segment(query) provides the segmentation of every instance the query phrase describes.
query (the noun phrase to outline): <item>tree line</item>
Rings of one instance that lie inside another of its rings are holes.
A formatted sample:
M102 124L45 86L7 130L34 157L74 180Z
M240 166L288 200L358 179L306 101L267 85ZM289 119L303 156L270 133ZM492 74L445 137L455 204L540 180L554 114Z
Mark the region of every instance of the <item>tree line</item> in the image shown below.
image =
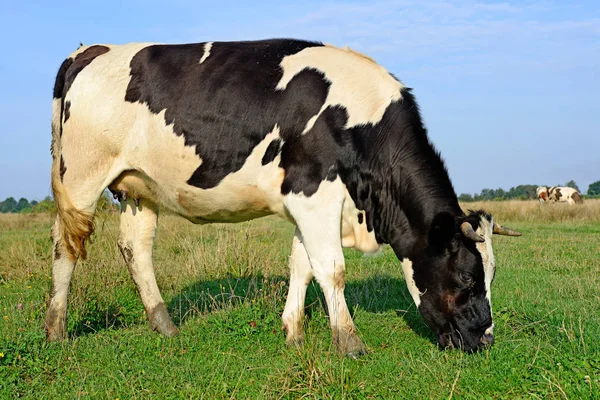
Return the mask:
M479 193L472 194L463 193L458 196L459 201L466 202L492 200L510 200L515 199L520 200L537 199L536 188L542 186L550 187L551 185L530 185L526 184L513 187L506 191L502 188L494 189L484 189ZM54 212L56 208L52 197L48 196L41 201L34 200L30 201L25 198L21 198L17 201L14 197L10 197L0 202L0 213L31 213ZM98 206L100 210L118 210L118 206L113 201L110 192L106 190L101 199ZM600 197L600 180L589 185L586 197ZM564 185L575 189L582 193L573 179Z
M458 196L459 201L463 202L480 201L487 201L494 200L498 201L505 200L520 200L537 199L536 189L541 186L549 187L554 185L540 185L527 184L523 185L519 185L511 188L507 191L501 188L495 189L491 189L487 188L478 193L473 194L463 193ZM597 181L589 185L587 193L587 197L600 197L600 181ZM582 193L575 181L571 180L562 186L571 187Z
M526 200L537 199L536 189L541 186L551 187L555 185L519 185L506 190L501 188L495 189L484 189L479 193L472 194L466 193L462 193L458 198L458 200L463 202L476 201L495 200L499 201L504 200ZM587 193L587 197L600 197L600 181L595 182L590 184ZM581 193L581 191L573 179L561 186L571 187Z
M34 200L30 201L25 198L21 198L17 201L14 197L10 197L0 202L0 213L34 213L55 212L56 210L55 202L51 196L47 196L41 201ZM110 210L114 211L118 210L118 205L113 202L111 193L107 190L105 190L98 204L98 209L103 210Z

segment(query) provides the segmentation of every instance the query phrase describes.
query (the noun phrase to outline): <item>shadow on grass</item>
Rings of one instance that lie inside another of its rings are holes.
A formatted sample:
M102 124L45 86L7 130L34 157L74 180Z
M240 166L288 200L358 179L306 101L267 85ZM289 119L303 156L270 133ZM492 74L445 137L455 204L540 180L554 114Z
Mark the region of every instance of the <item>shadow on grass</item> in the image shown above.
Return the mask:
M133 321L121 314L122 307L116 301L103 307L96 307L86 310L82 315L77 317L75 321L74 326L69 329L69 334L70 338L75 338L84 336L102 331L114 329L120 329L137 324Z
M241 306L251 304L263 308L268 312L275 309L279 314L283 312L288 290L288 278L283 276L263 277L258 275L245 278L228 278L199 281L186 287L168 303L167 307L173 321L178 326L184 325L187 320L196 316L209 314L221 311L232 311ZM435 344L435 338L416 309L403 280L384 275L378 275L365 280L347 282L345 292L346 299L352 315L358 309L372 313L383 313L393 310L417 334ZM69 329L71 339L107 330L115 330L147 323L142 314L143 307L139 298L132 299L131 293L126 296L119 296L108 304L88 304L82 314L74 317L76 321ZM319 285L313 280L307 291L305 306L306 317L309 321L313 314L327 310L325 299ZM355 322L360 330L361 321Z
M169 312L175 324L179 326L184 324L187 319L197 315L206 314L224 310L230 310L244 303L254 302L271 309L276 308L279 313L283 312L288 290L288 278L282 276L268 277L255 276L247 278L235 278L199 281L183 289L180 294L171 300L168 306ZM345 292L346 299L352 315L357 308L372 313L381 313L392 311L405 320L408 326L416 333L434 344L438 343L432 332L425 324L419 312L417 311L404 281L390 276L380 275L364 280L347 282ZM313 280L307 291L305 306L306 319L310 319L313 314L323 310L327 312L326 302L319 285ZM355 323L360 330L360 320Z

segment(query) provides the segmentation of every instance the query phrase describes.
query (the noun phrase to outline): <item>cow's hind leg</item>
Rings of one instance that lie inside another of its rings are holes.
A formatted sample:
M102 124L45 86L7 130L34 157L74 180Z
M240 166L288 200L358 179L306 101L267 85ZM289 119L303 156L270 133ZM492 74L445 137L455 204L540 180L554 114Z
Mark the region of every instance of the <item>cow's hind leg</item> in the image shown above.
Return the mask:
M45 326L47 333L47 339L51 341L63 340L67 338L67 301L70 283L73 271L76 263L77 257L68 252L61 233L63 228L60 216L57 216L51 232L53 245L52 260L52 283L51 296L45 321Z
M59 171L57 158L53 161L52 178L52 186L57 212L57 216L52 229L53 254L52 273L52 290L45 321L48 341L67 339L67 300L71 278L77 261L80 257L86 258L85 242L94 230L93 219L96 206L99 198L106 186L106 171L100 170L94 170L93 166L84 165L78 168L67 166L65 171Z
M151 329L156 330L167 336L177 335L179 331L172 321L159 291L156 280L152 260L152 250L157 224L157 207L144 199L139 200L138 204L131 199L121 202L121 211L120 234L118 241L118 247L126 263L140 295L149 319Z
M343 185L339 179L333 182L323 181L317 192L310 197L292 194L288 195L285 200L286 207L294 218L302 235L304 245L312 267L312 272L322 288L326 301L329 314L333 342L340 352L354 358L365 353L365 347L359 338L344 297L345 279L345 264L341 242L341 215L345 192Z
M291 254L289 262L290 274L289 290L285 307L282 317L283 325L283 329L287 332L286 340L288 344L294 344L301 343L303 339L303 323L305 299L308 284L313 277L310 263L299 229L297 228L294 236Z

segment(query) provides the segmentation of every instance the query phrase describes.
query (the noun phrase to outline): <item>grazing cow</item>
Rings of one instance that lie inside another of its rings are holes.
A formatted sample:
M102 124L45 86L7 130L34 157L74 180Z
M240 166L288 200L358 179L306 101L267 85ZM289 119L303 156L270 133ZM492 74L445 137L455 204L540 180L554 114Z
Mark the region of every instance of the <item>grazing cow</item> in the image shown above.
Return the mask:
M570 187L552 187L548 188L544 187L540 187L536 190L541 203L548 202L554 203L559 202L565 202L570 205L577 204L582 204L583 200L577 190Z
M249 42L213 42L178 45L136 44L81 47L61 64L54 89L52 186L58 212L53 229L53 287L45 324L49 340L65 339L67 294L76 259L86 256L85 241L93 231L93 216L98 198L107 186L121 201L121 219L118 245L140 294L152 328L170 337L179 331L170 319L156 282L151 259L159 205L195 223L238 222L274 213L296 225L290 260L290 288L282 318L289 343L303 339L302 323L307 285L314 276L323 289L329 311L333 340L341 352L354 356L365 352L344 299L345 267L342 245L366 252L377 252L382 244L390 244L401 262L411 296L442 347L455 346L470 352L493 342L490 286L494 276L495 261L492 249L492 233L521 235L495 223L490 215L480 211L463 214L442 160L429 140L411 90L371 59L354 51L306 41L280 39Z

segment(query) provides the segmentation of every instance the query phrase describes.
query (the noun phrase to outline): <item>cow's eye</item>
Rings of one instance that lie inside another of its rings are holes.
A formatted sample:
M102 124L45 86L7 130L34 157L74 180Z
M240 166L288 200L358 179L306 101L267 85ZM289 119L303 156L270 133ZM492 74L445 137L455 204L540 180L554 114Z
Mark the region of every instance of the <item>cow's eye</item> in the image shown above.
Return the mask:
M467 285L472 285L473 283L473 276L470 274L466 272L460 272L460 274L459 275L461 280Z

